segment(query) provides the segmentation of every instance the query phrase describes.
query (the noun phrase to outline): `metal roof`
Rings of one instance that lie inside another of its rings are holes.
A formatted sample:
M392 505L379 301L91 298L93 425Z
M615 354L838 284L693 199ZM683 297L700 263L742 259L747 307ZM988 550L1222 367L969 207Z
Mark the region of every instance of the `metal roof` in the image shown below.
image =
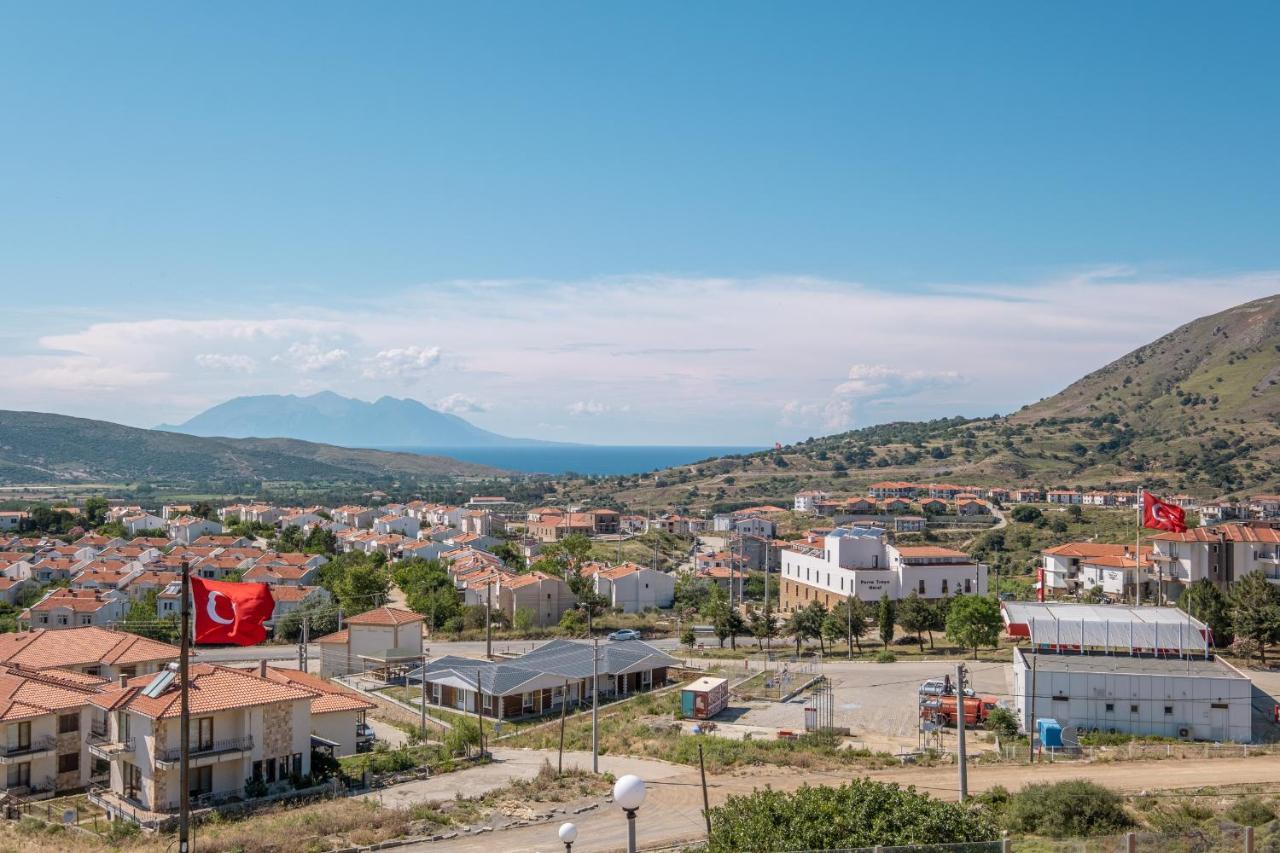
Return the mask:
M490 661L447 655L428 662L426 670L427 681L442 681L452 677L473 690L478 674L481 690L491 695L507 695L536 680L549 676L559 679L583 680L591 678L593 670L593 644L557 638L526 654L512 660ZM679 661L641 640L600 644L598 670L600 676L610 676L679 665ZM421 666L408 673L409 679L421 679Z

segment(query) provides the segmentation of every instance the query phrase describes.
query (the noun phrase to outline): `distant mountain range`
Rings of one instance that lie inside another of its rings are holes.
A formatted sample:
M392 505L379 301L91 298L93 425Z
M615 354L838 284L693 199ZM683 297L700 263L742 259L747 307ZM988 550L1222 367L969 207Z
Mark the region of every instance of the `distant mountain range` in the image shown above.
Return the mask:
M533 439L507 437L476 427L460 417L432 409L418 401L385 396L371 403L325 391L308 396L270 395L238 397L215 406L178 425L159 424L157 430L207 437L250 438L288 438L348 447L379 448L451 448L540 446L557 444Z
M129 427L108 422L35 412L0 411L0 483L83 482L221 482L244 483L265 480L316 483L372 484L395 480L427 480L455 476L489 476L507 473L499 469L445 457L339 447L285 438L209 438Z

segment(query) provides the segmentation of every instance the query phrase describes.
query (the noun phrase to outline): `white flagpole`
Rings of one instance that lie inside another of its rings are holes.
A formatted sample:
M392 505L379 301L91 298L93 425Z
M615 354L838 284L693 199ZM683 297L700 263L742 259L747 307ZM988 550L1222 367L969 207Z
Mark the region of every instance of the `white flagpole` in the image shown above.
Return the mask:
M1135 543L1134 557L1135 561L1135 606L1141 606L1140 548L1143 510L1143 490L1140 485L1137 492Z

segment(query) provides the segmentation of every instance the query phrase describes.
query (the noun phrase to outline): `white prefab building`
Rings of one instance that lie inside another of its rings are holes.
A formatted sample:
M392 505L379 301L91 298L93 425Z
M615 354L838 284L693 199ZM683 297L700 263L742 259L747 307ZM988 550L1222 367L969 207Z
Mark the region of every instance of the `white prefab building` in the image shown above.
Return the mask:
M1015 703L1024 732L1035 726L1034 719L1051 718L1070 729L1206 740L1248 742L1251 738L1251 683L1245 675L1211 654L1208 626L1176 608L1019 602L1002 605L1008 635L1031 639L1031 649L1016 649L1013 666Z
M321 650L321 677L331 678L395 665L400 662L420 660L423 652L422 617L410 611L391 607L382 607L349 618L344 629L316 640Z
M1022 731L1030 731L1035 719L1052 718L1067 729L1246 743L1251 740L1251 682L1243 673L1215 657L1144 657L1093 653L1035 652L1017 649L1014 658L1015 701ZM1031 703L1033 668L1036 700Z

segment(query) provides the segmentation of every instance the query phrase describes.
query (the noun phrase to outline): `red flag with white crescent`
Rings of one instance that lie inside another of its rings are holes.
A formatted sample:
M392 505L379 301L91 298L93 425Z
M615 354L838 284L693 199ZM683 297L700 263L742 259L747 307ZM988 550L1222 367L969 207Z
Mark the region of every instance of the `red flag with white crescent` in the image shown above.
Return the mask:
M239 645L255 645L265 640L267 633L264 623L272 617L275 603L268 584L262 583L220 582L192 576L190 580L195 615L194 628L194 639L197 644L229 643Z
M1179 533L1188 530L1185 520L1185 512L1183 508L1163 500L1149 492L1143 492L1143 528Z

